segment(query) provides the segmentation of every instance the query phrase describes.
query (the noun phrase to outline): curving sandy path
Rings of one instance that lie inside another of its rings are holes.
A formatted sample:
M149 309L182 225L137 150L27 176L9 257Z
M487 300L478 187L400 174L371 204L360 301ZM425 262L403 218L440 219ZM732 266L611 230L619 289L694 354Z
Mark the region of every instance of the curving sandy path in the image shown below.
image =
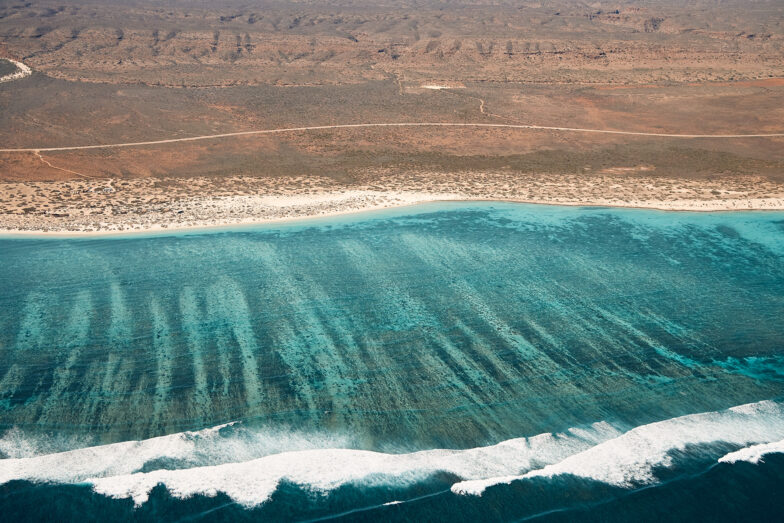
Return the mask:
M784 132L778 133L748 134L684 134L658 133L612 130L543 126L523 124L462 123L433 122L406 122L402 123L368 123L297 127L246 131L179 138L150 141L92 145L39 148L0 148L1 153L18 152L30 152L37 153L44 152L78 150L129 147L215 139L230 137L321 130L384 127L463 127L525 129L591 133L678 138L741 138L784 137Z
M16 72L0 77L0 83L21 79L28 76L33 73L32 72L31 68L24 64L20 62L13 60L9 58L4 59L12 63L16 66L18 70Z
M41 155L40 151L35 151L36 156L40 159L43 163L51 168L72 174L84 178L95 178L97 177L87 175L74 171L56 166L52 164Z

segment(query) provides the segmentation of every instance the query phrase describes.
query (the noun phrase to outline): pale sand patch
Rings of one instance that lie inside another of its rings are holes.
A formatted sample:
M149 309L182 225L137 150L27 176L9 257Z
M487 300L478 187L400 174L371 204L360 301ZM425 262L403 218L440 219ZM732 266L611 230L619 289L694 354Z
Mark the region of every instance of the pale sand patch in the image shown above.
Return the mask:
M421 87L419 88L433 90L456 89L463 89L466 87L461 84L424 84L419 86Z
M4 59L12 63L16 66L18 70L13 73L0 77L0 83L21 79L28 76L33 73L32 72L31 68L24 64L20 62L7 58Z

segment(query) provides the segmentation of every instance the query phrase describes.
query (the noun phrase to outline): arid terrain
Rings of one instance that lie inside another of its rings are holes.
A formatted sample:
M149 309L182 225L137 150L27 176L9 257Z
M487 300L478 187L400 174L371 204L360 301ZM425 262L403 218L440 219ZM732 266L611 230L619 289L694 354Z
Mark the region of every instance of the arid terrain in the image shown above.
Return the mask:
M619 205L691 210L784 208L784 6L778 1L668 1L575 2L390 2L367 7L365 2L104 2L11 2L0 5L0 56L25 64L33 74L0 83L0 153L0 229L7 231L97 231L239 223L341 212L439 199L499 199L580 205ZM372 123L439 123L524 125L551 129L465 126L343 127L256 134L124 147L72 149L68 147L148 142L252 131ZM12 62L0 59L0 78L20 71Z

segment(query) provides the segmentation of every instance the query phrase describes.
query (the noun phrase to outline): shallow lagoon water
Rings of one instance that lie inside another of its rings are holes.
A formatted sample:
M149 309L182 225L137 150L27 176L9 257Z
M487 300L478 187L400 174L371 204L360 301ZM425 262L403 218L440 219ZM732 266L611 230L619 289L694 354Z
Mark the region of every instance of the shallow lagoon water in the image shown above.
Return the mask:
M609 520L638 489L717 472L717 459L741 447L784 439L784 213L688 213L490 203L444 203L286 224L181 233L70 239L0 238L0 456L1 506L24 508L55 491L93 506L138 518L162 516L150 506L166 506L175 513L247 514L308 519L347 511L346 518L465 516L510 519L545 513L549 518L599 502ZM592 461L605 447L612 458L633 447L652 457L643 463L616 461L618 474L600 474ZM454 486L500 476L518 477L570 459L577 465L509 483L491 480L481 497ZM756 472L781 477L781 468L746 463L718 468ZM536 503L519 501L520 493L536 483ZM567 493L580 492L586 503L570 506ZM673 432L679 436L662 446L647 444ZM250 483L234 489L230 478L240 475Z

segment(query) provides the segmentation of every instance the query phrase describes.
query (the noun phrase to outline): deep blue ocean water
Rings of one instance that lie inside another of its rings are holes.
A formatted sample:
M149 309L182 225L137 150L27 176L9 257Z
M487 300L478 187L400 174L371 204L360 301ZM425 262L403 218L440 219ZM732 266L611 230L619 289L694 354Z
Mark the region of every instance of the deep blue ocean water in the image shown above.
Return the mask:
M0 238L0 512L5 520L314 520L522 520L782 519L777 499L784 491L784 424L784 212L690 213L492 203L437 203L395 210L275 225L176 233L70 239ZM773 443L760 460L723 458L743 448Z

